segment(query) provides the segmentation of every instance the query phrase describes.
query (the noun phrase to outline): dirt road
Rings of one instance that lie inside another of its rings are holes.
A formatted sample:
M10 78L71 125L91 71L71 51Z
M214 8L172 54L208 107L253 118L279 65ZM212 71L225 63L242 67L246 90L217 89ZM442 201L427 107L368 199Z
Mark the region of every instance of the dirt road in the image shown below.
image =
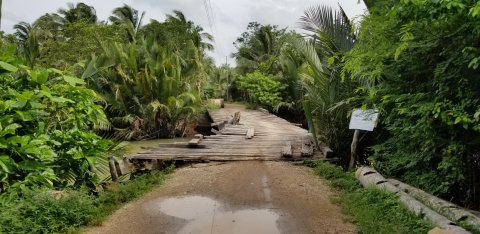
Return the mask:
M312 174L311 169L301 166L296 166L288 162L232 162L226 163L194 164L178 169L167 179L166 183L134 202L127 204L112 215L100 226L87 229L85 233L198 233L249 233L356 233L355 226L344 221L344 216L338 207L330 202L331 191L320 178Z

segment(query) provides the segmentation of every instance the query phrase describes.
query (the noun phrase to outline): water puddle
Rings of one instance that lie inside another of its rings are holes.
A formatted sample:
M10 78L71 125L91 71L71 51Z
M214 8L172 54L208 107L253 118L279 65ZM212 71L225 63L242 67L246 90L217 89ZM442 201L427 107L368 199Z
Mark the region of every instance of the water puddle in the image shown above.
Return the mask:
M248 209L232 211L227 211L223 210L219 202L209 198L200 196L188 196L184 197L179 197L160 200L148 208L152 212L160 212L167 215L183 219L188 220L188 223L180 229L179 234L188 234L192 233L199 234L221 234L225 233L238 234L268 234L281 233L277 226L278 214L267 209Z

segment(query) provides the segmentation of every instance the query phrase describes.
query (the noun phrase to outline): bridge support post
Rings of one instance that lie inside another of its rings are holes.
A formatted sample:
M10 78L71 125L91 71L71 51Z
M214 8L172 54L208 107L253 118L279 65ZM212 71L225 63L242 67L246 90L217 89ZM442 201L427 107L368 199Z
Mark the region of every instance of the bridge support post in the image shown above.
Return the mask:
M113 182L117 182L118 180L118 176L115 165L115 160L114 162L113 156L109 156L109 167L111 175L111 178Z

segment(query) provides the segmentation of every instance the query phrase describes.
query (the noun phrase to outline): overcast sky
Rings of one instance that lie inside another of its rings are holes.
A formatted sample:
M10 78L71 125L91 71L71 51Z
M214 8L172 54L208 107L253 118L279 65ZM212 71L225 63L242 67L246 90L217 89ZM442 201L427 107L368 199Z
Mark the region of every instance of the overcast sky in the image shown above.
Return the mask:
M233 63L230 54L236 50L232 43L246 28L248 22L255 21L264 24L274 24L294 30L298 30L297 22L307 8L315 5L324 4L336 7L337 2L342 6L350 18L357 17L363 14L365 10L364 1L354 0L232 0L109 0L85 0L81 1L45 0L3 0L3 12L1 29L9 33L13 33L13 25L21 21L31 23L40 16L46 13L56 12L60 8L66 8L68 2L83 2L94 7L100 20L106 20L114 8L127 4L138 10L146 12L143 24L149 23L150 19L165 20L165 15L175 10L181 10L188 19L200 25L215 37L215 50L212 55L218 64L224 63L227 55L228 62ZM204 5L205 1L210 3L213 17L213 30L210 26Z

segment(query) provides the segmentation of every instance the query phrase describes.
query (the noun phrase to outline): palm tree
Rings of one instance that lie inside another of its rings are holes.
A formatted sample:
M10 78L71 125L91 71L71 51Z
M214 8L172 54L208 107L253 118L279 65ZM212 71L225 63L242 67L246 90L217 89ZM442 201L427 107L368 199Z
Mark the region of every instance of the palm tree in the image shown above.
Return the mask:
M62 23L64 22L62 16L59 15L55 13L50 14L46 13L48 14L43 15L36 20L33 24L33 26L37 31L38 37L40 44L50 38L56 39L57 36L58 38L59 33L63 28L64 24Z
M89 23L96 23L97 21L97 17L96 12L93 6L89 6L83 3L76 3L78 4L74 5L71 3L68 4L68 9L64 9L62 8L58 10L58 14L62 15L63 20L62 20L64 24L72 23L84 20Z
M244 33L240 39L239 37L235 43L238 50L233 56L237 62L237 67L244 73L251 72L258 68L261 63L265 62L270 63L268 71L274 74L278 70L274 61L280 53L282 47L285 42L285 29L277 29L277 26L267 25L261 25L255 22L250 22L247 28L250 31Z
M173 10L173 15L169 14L166 15L166 21L164 22L174 25L176 30L178 30L179 33L187 36L187 38L192 40L195 46L203 51L212 51L214 48L211 42L213 42L213 37L211 34L204 32L202 27L195 25L193 21L187 20L185 16L182 11L177 10Z
M29 23L21 22L13 26L16 31L14 35L16 38L19 48L20 53L23 55L28 65L32 67L35 65L36 60L40 54L40 47L37 38L37 32L34 27L32 27Z
M341 7L338 11L334 10L327 6L318 6L308 9L300 20L301 27L308 32L305 39L297 38L291 40L292 46L305 58L305 64L299 66L290 58L290 65L286 66L290 73L297 71L302 82L304 91L303 104L304 111L307 118L313 134L341 154L347 154L349 136L347 114L350 108L343 102L353 94L355 86L351 80L342 81L341 74L343 65L342 58L356 43L357 37L355 33L352 29L352 24Z
M128 27L131 41L135 41L135 36L138 31L140 28L145 12L140 13L139 15L139 11L126 4L123 5L125 6L115 8L112 13L114 14L108 18L112 23L117 24L126 24Z
M308 37L314 40L315 44L319 46L321 51L330 55L340 52L345 52L352 49L357 40L357 36L353 30L352 23L340 5L338 11L334 10L328 6L322 6L320 5L312 7L305 11L305 15L300 18L300 24L304 30L309 31Z
M151 40L142 39L138 41L126 44L110 43L102 43L103 54L97 57L93 57L86 68L82 77L88 81L90 87L94 89L107 102L106 110L119 135L127 139L140 139L148 137L172 137L183 132L187 121L197 109L195 108L199 100L195 87L200 69L198 64L203 62L199 59L197 49L192 43L185 48L185 53L180 54L170 48L164 47Z

